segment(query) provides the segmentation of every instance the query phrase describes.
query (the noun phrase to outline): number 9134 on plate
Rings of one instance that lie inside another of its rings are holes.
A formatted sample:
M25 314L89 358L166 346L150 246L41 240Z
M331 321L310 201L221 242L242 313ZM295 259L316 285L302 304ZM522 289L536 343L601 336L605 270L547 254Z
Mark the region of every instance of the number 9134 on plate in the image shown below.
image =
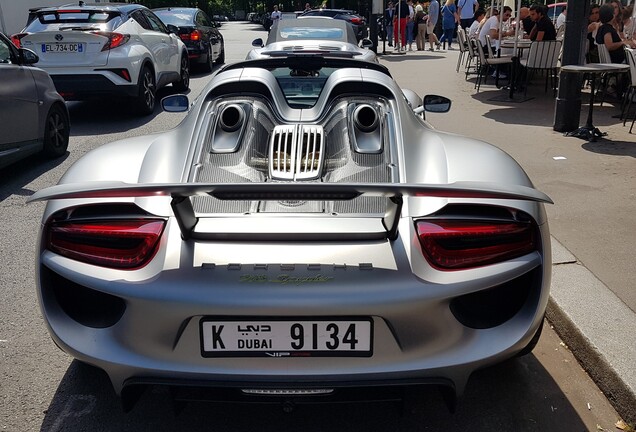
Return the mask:
M201 354L205 357L366 357L372 356L373 322L369 317L348 319L340 317L336 319L322 318L283 319L269 318L265 320L202 318L200 322L201 346Z

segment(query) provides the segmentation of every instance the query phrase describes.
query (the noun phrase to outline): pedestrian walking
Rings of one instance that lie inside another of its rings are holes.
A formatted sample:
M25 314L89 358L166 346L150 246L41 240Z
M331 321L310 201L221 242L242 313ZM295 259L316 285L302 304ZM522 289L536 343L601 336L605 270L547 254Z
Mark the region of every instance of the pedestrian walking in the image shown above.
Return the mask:
M479 7L479 0L458 0L457 5L461 28L465 29L470 27L474 21L474 15Z
M453 36L457 22L459 21L457 13L457 8L455 4L455 0L447 0L442 10L442 24L443 34L439 42L442 43L448 42L448 49L453 50L452 44Z
M401 51L406 50L406 31L407 23L409 15L409 7L406 0L400 0L397 6L397 12L396 10L397 18L396 23L394 23L394 37L396 50Z
M429 36L430 51L434 51L433 44L439 49L441 44L437 37L435 33L435 28L437 24L440 10L438 0L431 0L429 7L428 15L427 24L426 30Z
M414 37L415 31L414 33L415 23L415 12L414 7L411 0L407 0L407 4L409 8L409 16L407 22L406 35L408 50L412 52L412 44L415 38Z
M394 31L394 27L393 25L395 17L395 11L394 6L392 1L389 0L387 9L385 9L384 18L386 33L386 37L388 42L388 46L391 47L393 46L393 41L394 37L393 33Z

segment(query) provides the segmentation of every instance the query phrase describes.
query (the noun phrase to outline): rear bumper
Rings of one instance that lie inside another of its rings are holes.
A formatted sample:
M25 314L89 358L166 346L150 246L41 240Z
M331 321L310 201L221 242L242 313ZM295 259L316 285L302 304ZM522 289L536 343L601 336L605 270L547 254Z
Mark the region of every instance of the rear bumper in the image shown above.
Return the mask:
M90 75L51 75L57 91L68 101L77 100L93 99L105 97L135 97L138 93L138 88L137 84L120 85L116 84L105 76L93 74Z

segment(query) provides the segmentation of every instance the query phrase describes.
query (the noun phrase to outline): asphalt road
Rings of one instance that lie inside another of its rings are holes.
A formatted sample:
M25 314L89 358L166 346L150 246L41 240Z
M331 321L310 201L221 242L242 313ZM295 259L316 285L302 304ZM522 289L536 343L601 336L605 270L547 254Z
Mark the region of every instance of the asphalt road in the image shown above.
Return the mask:
M161 113L142 119L131 117L119 103L69 103L72 120L72 136L67 156L52 162L33 157L0 171L0 256L3 262L0 277L0 430L13 432L32 431L56 432L61 431L277 431L293 430L314 431L467 431L586 431L597 430L597 425L611 431L619 416L547 324L534 354L474 373L455 414L450 414L437 391L433 389L422 391L415 404L377 403L369 404L301 406L291 413L285 413L276 405L233 405L196 402L175 410L167 390L154 389L144 394L135 409L129 414L123 413L106 377L102 372L76 362L56 348L50 339L40 316L34 289L34 262L35 238L44 204L25 205L25 199L35 191L55 184L70 165L88 151L113 140L165 130L178 124L184 115ZM243 59L253 38L266 36L259 26L246 23L226 23L221 30L226 40L227 62ZM421 80L430 83L445 76L426 75L428 65L424 62L409 64L407 56L388 64L398 81L412 79L413 71L422 71ZM192 78L190 97L196 97L210 76L198 74ZM470 119L470 113L454 111L443 121L441 115L431 119L435 125L453 119ZM163 89L162 95L171 94L171 89Z

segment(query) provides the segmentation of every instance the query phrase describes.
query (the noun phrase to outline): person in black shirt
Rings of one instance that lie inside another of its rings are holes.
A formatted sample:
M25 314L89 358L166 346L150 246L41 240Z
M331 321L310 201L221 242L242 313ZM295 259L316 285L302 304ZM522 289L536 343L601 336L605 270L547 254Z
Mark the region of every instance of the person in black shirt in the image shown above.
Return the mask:
M610 4L606 4L601 7L599 11L601 23L602 23L597 32L595 41L599 45L605 45L609 52L612 63L625 63L626 61L624 46L635 48L634 40L622 40L612 24L614 17L614 7Z
M535 4L530 7L530 16L535 23L534 27L530 33L530 39L533 41L543 41L556 40L556 30L551 20L546 15L546 6Z

